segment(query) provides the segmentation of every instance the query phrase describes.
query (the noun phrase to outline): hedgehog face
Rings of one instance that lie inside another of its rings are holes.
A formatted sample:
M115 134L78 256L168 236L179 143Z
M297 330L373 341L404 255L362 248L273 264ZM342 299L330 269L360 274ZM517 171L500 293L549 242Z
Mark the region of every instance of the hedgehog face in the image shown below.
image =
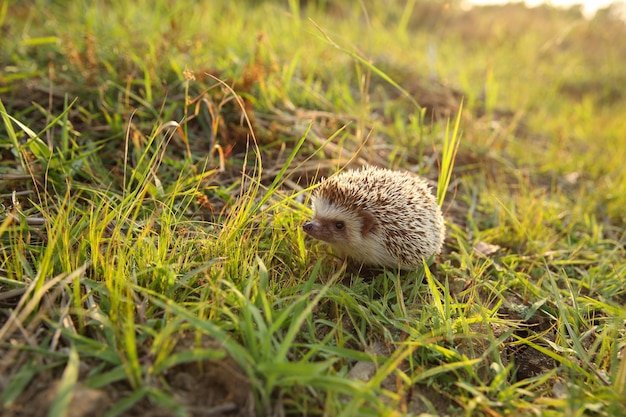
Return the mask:
M313 204L314 216L312 220L303 225L303 230L312 237L332 244L345 245L350 245L358 241L364 227L361 217L341 207L339 207L321 198L313 198Z
M312 237L329 243L338 255L349 257L358 262L366 264L397 266L397 262L389 253L379 232L378 222L372 214L364 210L352 211L344 207L333 204L322 198L318 197L313 199L314 218L303 225L303 230Z

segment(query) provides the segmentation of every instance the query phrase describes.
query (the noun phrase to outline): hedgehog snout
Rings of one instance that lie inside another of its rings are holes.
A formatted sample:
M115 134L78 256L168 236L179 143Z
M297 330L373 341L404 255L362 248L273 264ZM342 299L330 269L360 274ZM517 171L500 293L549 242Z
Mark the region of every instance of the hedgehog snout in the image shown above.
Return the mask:
M315 227L315 223L312 221L308 222L306 222L302 227L303 231L309 234L312 233Z
M305 223L302 227L303 231L315 239L330 242L336 241L337 237L324 221L320 221L315 219Z

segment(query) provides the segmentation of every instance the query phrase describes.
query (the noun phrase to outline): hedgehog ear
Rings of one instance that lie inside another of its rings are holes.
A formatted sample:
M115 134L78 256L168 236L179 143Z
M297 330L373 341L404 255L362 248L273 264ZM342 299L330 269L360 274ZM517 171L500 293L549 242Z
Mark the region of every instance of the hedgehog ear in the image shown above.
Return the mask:
M375 217L370 213L366 211L362 211L361 214L362 222L361 231L361 235L365 237L372 229L374 227L375 223Z

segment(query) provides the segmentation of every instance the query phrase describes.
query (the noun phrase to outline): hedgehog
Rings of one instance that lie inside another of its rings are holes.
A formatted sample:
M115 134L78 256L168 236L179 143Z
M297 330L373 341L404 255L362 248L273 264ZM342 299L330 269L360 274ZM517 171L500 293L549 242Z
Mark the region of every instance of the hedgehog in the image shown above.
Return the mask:
M423 259L427 260L432 256L440 254L445 235L445 228L443 216L426 180L407 172L394 171L387 169L367 166L360 169L346 171L321 181L312 197L313 218L302 226L304 232L316 239L327 242L337 254L365 265L392 268L415 269L423 265Z

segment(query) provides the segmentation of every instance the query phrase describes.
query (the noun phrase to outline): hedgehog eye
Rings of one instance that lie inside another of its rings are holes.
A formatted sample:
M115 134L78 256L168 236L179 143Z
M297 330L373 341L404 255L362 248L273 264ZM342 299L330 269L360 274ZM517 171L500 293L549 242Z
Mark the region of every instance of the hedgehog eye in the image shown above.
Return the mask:
M344 222L340 221L339 221L335 223L335 226L337 230L341 230L343 229L345 225Z

